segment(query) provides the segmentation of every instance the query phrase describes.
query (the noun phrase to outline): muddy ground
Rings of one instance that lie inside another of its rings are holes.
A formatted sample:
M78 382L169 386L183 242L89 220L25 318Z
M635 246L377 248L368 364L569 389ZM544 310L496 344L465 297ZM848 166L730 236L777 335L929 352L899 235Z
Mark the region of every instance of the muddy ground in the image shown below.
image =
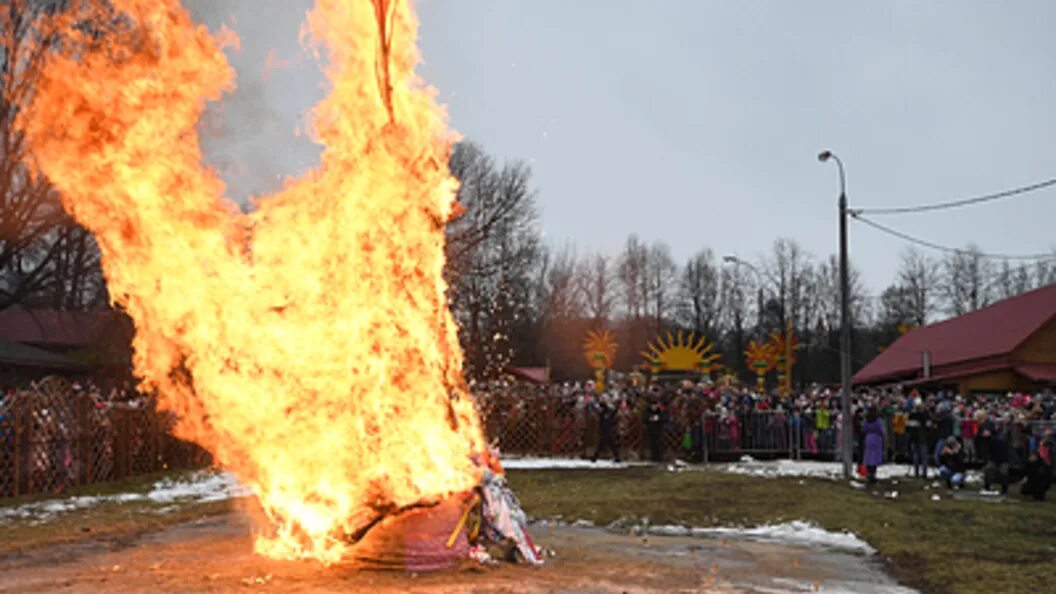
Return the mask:
M471 563L456 569L422 574L358 569L350 566L324 567L315 563L277 562L253 555L249 522L240 514L225 514L176 525L163 530L119 539L97 539L27 551L0 559L0 592L76 592L80 593L213 592L596 592L704 591L709 592L907 592L886 576L877 558L792 546L741 541L679 537L638 536L586 528L535 527L536 541L556 553L543 568L504 564L488 568Z

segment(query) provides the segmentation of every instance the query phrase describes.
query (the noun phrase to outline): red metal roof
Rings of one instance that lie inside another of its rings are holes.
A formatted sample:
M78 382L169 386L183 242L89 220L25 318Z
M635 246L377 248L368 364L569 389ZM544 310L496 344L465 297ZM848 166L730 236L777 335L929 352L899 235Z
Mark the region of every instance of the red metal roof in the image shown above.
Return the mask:
M545 367L508 367L506 371L517 378L538 384L549 384L549 370Z
M1018 365L1014 368L1016 372L1036 382L1056 382L1056 363L1032 363Z
M931 368L1009 354L1044 325L1056 318L1056 283L1002 301L958 317L912 330L898 339L862 369L854 377L854 383L864 384L898 380L907 377L916 377L922 367L923 351L930 352Z
M120 317L113 311L79 312L45 309L28 309L15 306L0 310L0 340L10 342L55 347L81 347L94 344Z

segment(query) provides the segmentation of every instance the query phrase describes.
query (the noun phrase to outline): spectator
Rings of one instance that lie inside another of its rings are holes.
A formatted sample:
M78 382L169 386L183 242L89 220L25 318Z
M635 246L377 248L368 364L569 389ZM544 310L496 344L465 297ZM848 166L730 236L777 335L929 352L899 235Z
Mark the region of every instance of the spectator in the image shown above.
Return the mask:
M870 485L877 482L877 468L883 463L884 447L884 424L880 419L876 407L870 407L866 415L862 428L864 447L863 462L867 471L867 478Z
M994 419L989 419L984 425L981 431L981 435L986 441L987 460L983 471L984 479L984 488L989 491L996 482L1001 485L1000 494L1005 494L1008 489L1010 478L1009 449L1008 439L1005 428Z
M619 446L615 434L615 430L618 408L611 394L603 393L595 406L599 419L599 438L597 446L591 461L596 462L600 454L606 449L610 449L615 462L620 462Z
M949 436L944 440L942 449L939 458L939 474L946 482L948 488L959 489L963 487L965 480L965 470L964 457L961 445L954 436Z
M1026 471L1027 479L1023 486L1021 491L1023 495L1032 496L1035 501L1043 501L1048 490L1054 480L1054 457L1056 457L1056 440L1050 427L1046 432L1037 438L1037 443L1029 455Z
M930 417L924 407L923 401L918 396L913 402L913 409L910 414L906 425L910 441L911 462L913 466L914 477L927 479L928 473L927 451L928 447L927 442Z
M664 454L663 433L666 420L665 410L659 399L654 397L650 400L645 412L645 424L650 448L651 458L652 462L662 462Z

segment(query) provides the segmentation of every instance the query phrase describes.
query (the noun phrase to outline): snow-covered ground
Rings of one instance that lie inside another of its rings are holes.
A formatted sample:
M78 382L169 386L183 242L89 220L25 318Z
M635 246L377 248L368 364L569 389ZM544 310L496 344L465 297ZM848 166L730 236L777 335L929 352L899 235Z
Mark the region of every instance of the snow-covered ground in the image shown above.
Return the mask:
M843 468L841 463L837 462L778 460L759 461L745 455L739 462L733 463L713 464L708 468L728 473L765 478L786 477L799 477L820 478L838 480L843 478ZM901 464L886 464L878 467L877 474L878 478L882 480L902 478L912 476L912 466Z
M740 461L732 463L689 464L679 461L664 465L668 470L677 472L694 471L716 471L762 478L792 477L843 480L842 464L838 462L800 461L784 459L760 461L746 455ZM594 469L621 469L639 466L646 466L651 463L637 461L616 463L610 460L600 460L593 462L587 459L572 458L510 457L502 460L503 468L515 470L571 469L581 470ZM878 479L885 480L913 477L912 466L904 464L886 464L878 467ZM981 482L981 475L976 471L968 471L968 483ZM937 470L931 467L928 478L938 479Z
M60 515L109 503L149 503L167 505L217 501L251 494L249 489L239 484L232 474L200 471L178 479L167 478L157 481L147 493L125 493L109 495L68 497L51 499L7 507L0 506L0 524L18 521L33 523L44 523ZM172 507L160 507L157 511L166 511Z
M840 462L798 461L784 459L778 460L759 461L745 455L737 463L713 464L703 468L734 474L765 478L788 477L803 477L837 480L843 480L843 468ZM884 464L877 468L877 477L881 480L908 478L913 476L912 466L904 464ZM981 482L981 474L976 471L969 471L967 481L971 483ZM929 472L929 478L938 479L937 469L931 468Z
M763 542L820 548L855 553L872 554L876 551L866 542L850 531L834 532L826 530L812 523L797 520L790 522L749 527L729 527L697 528L675 525L665 525L649 526L647 530L649 534L684 536L715 537L751 540Z
M650 525L647 521L624 518L605 527L608 531L656 535L713 538L724 538L732 540L746 540L800 546L858 554L872 554L877 551L851 531L832 532L812 523L799 520L775 524L768 524L750 527L739 526L729 527L709 527L705 528L680 525ZM577 520L570 524L554 518L543 518L532 521L533 525L544 527L548 525L563 525L581 528L594 528L594 524L587 520Z

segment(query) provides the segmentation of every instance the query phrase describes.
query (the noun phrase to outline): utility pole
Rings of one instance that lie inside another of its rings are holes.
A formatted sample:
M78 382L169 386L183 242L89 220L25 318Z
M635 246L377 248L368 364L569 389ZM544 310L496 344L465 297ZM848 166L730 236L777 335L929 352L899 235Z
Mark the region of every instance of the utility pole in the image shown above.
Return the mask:
M841 332L840 359L841 381L841 444L844 479L852 478L853 459L853 431L850 407L851 391L851 329L850 325L847 221L848 212L844 168L841 160L830 151L826 150L818 155L819 161L825 162L832 158L837 164L839 172L840 194L838 203L839 213L839 237Z

